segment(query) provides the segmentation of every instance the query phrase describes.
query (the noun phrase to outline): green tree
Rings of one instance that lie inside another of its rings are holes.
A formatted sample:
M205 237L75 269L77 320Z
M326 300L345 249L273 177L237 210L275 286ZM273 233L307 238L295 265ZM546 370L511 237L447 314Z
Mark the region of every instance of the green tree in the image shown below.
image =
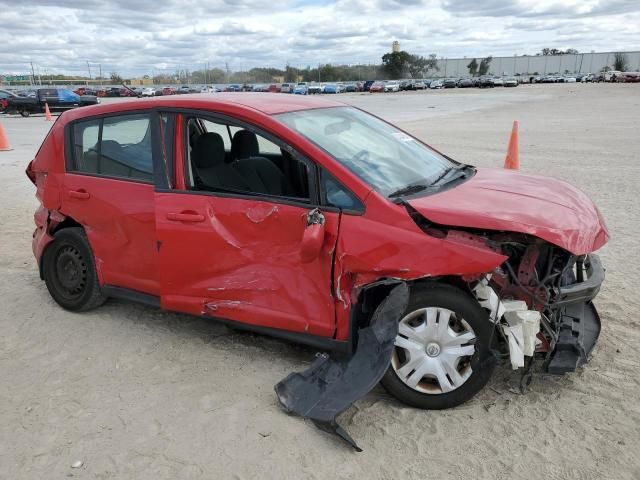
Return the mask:
M123 83L123 80L121 76L116 72L111 72L110 75L110 79L113 84L119 84Z
M284 81L287 82L296 82L299 75L299 72L297 68L292 67L288 64L287 64L285 69L284 76Z
M405 51L401 51L397 52L393 52L387 53L382 56L382 67L384 71L390 79L399 79L403 77L405 72L408 70L408 65L411 55Z
M612 69L619 71L627 71L628 69L628 58L626 54L621 52L618 52L614 54L614 68Z
M478 63L476 59L474 57L471 62L467 65L467 67L471 76L476 76L476 75L478 71Z
M480 63L478 69L478 75L482 76L487 74L488 71L492 60L492 56L488 56L488 57L483 58Z
M432 53L428 58L418 55L409 55L407 62L406 67L410 74L412 78L421 78L430 70L438 70L436 55Z

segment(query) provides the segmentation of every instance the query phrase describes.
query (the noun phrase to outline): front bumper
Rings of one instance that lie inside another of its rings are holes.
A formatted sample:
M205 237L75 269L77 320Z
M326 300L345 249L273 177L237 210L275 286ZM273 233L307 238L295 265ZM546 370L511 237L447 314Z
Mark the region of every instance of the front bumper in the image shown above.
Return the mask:
M579 367L588 361L588 356L591 352L600 334L601 324L599 316L592 301L599 291L605 276L605 271L598 256L593 254L586 256L584 263L587 277L573 283L558 288L552 310L557 310L558 334L554 347L546 363L546 372L553 374L562 374L575 371Z

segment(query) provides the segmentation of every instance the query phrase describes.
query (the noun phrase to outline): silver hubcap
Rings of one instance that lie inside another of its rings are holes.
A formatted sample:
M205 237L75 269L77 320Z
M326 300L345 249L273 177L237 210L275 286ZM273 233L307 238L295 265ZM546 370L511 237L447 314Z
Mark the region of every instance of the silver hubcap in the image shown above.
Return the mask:
M392 366L398 376L407 386L422 393L439 394L450 392L464 384L472 374L470 361L475 352L476 335L471 327L456 313L444 308L429 307L414 311L404 317L399 323L399 333L395 341L395 348L392 358Z

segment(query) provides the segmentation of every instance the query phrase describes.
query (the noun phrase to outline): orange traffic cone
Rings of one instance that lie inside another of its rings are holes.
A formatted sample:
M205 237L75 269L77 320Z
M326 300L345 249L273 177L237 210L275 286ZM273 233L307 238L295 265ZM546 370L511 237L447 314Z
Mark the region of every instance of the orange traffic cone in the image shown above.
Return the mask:
M8 151L13 149L10 146L3 127L1 123L0 126L0 151Z
M519 160L519 149L518 145L519 141L519 136L518 132L519 122L514 120L511 136L509 142L507 154L505 159L504 168L507 169L519 169L520 165Z
M49 103L45 102L45 120L48 121L52 121L52 116L49 109L48 104Z

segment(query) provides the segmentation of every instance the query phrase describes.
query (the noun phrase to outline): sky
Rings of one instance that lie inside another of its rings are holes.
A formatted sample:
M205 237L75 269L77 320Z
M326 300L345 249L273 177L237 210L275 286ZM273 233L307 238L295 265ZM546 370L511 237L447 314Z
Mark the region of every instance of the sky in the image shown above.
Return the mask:
M640 0L398 0L51 0L0 0L0 73L13 74L28 73L32 61L42 74L61 73L87 75L89 61L92 77L98 74L100 64L105 77L112 71L124 76L171 74L180 69L199 70L206 65L236 71L261 66L284 68L286 64L302 67L324 64L380 63L381 56L391 49L392 40L398 40L403 50L411 53L449 58L535 54L545 47L562 49L575 48L581 52L640 50Z

